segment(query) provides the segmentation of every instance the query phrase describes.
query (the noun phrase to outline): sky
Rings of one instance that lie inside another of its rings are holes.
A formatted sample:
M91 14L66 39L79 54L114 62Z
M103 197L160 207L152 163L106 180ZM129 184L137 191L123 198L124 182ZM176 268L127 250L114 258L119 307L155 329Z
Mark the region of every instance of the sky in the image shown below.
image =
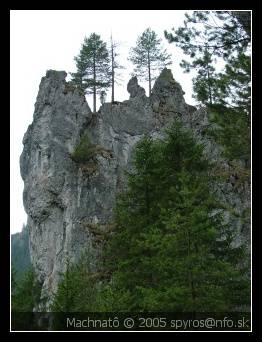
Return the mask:
M28 126L32 122L35 103L41 79L49 69L64 70L68 73L76 71L74 57L78 55L85 36L89 35L94 32L100 35L103 40L109 43L111 32L114 40L120 43L118 52L120 55L118 61L127 68L121 73L122 84L115 89L115 101L122 101L130 98L126 88L133 69L132 63L127 60L130 48L134 47L138 36L148 27L155 31L159 38L163 39L163 45L172 56L172 64L170 68L176 81L180 83L185 93L184 97L187 103L195 104L192 94L192 74L185 74L179 64L185 57L180 49L173 44L169 44L164 37L164 30L170 31L172 27L176 28L183 25L185 11L178 10L50 10L11 10L10 15L10 121L10 226L11 233L19 232L28 219L24 210L22 198L23 190L23 183L20 173L19 160L23 147L22 140ZM92 108L92 100L87 97L88 105ZM143 82L138 83L147 90L148 86ZM110 91L107 99L110 100ZM71 79L69 74L67 80Z

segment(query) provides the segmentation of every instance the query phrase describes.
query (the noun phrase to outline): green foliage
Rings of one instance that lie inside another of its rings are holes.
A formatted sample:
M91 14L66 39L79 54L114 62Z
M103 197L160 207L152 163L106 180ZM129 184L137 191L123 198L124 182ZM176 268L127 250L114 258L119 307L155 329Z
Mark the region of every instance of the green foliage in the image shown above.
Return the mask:
M74 152L72 153L71 158L76 162L81 163L85 163L90 161L95 154L95 146L92 144L91 143L89 138L87 134L84 134L81 138L79 143L75 148Z
M215 140L222 149L222 154L230 168L230 176L237 180L236 185L250 183L251 127L251 22L251 11L194 11L192 15L186 15L184 25L171 33L165 31L165 35L170 43L174 42L189 57L189 61L182 61L181 65L187 72L196 71L196 75L193 80L194 97L201 103L207 106L211 124L206 133Z
M192 70L197 71L197 76L193 80L193 92L194 90L193 97L196 98L200 102L206 104L212 104L218 98L220 94L218 84L218 77L215 69L213 65L212 66L213 60L212 55L206 47L201 54L190 63L183 60L180 64L181 67L185 69L185 72L189 72Z
M82 45L79 55L75 59L76 63L77 71L76 73L71 73L72 77L71 83L87 94L93 94L94 100L94 112L96 112L96 94L109 87L111 82L110 77L111 76L110 69L110 64L108 51L106 45L106 43L102 41L100 36L93 32L88 39L86 36Z
M242 162L247 171L250 169L251 162L250 157L251 148L250 143L251 141L249 116L246 111L243 110L243 108L228 108L224 106L220 105L214 105L209 108L210 116L210 122L216 125L207 132L219 145L223 147L223 155L232 165L232 162L237 161Z
M83 93L85 94L86 89L87 85L85 81L86 63L86 58L84 52L84 47L83 45L79 55L80 56L75 57L75 59L77 71L76 73L71 73L72 79L70 83L78 89Z
M95 267L91 267L93 258L89 253L73 265L67 264L66 272L62 276L50 310L55 312L152 311L197 312L222 312L233 311L250 304L250 281L248 277L248 267L244 247L234 245L236 232L229 225L224 223L223 214L223 207L214 194L213 190L215 179L212 174L213 166L203 155L203 146L197 142L190 132L183 128L181 123L177 121L166 133L165 140L154 140L148 135L136 145L133 163L134 169L128 175L128 190L119 197L115 211L114 230L109 229L102 254ZM93 227L91 234L96 235L102 233L100 227Z
M17 286L17 272L12 263L11 268L11 293L13 294Z
M40 301L41 289L41 285L37 279L36 273L31 266L24 275L22 279L16 280L14 272L12 275L12 291L11 304L12 312L32 312L34 308L38 305Z
M97 300L99 284L98 284L96 275L90 266L94 260L90 260L90 255L87 250L76 264L71 264L67 261L66 271L62 274L57 290L52 299L51 311L56 312L88 312L96 311L98 306L98 300Z
M209 104L220 104L228 106L241 106L250 113L250 83L251 79L250 56L250 24L251 16L250 11L239 12L235 11L194 11L192 15L186 14L186 18L184 22L184 26L170 32L165 31L165 36L170 43L174 43L183 50L184 53L190 57L190 61L182 61L181 65L187 73L191 70L197 70L197 75L193 80L195 96L200 103ZM219 73L217 61L225 65L224 69Z
M111 290L112 308L121 311L214 311L233 311L237 306L249 303L249 282L243 269L239 269L239 262L245 257L242 247L232 247L232 240L234 235L230 227L224 225L219 203L211 191L212 177L208 176L211 165L203 156L203 146L197 144L189 133L183 130L180 124L176 123L169 131L165 141L154 141L147 137L138 144L134 160L135 170L129 177L129 188L119 201L116 210L116 218L117 228L109 243L106 253L107 267L112 271Z
M235 57L234 55L229 58L227 64L225 68L225 74L221 74L221 78L222 82L226 85L227 96L231 98L233 103L237 109L239 108L247 114L250 121L251 111L251 60L250 55L245 55L247 54L241 52Z
M141 77L147 81L149 81L149 96L151 93L151 81L155 79L155 71L159 71L159 69L163 68L171 63L170 59L171 55L167 54L166 50L161 46L161 39L158 39L157 34L148 27L138 38L136 43L136 47L131 48L130 55L130 59L135 66L135 72Z
M17 280L23 277L24 274L30 266L31 264L29 250L29 237L28 226L24 225L22 230L20 233L12 234L11 237L11 253L12 265L16 273L16 278Z

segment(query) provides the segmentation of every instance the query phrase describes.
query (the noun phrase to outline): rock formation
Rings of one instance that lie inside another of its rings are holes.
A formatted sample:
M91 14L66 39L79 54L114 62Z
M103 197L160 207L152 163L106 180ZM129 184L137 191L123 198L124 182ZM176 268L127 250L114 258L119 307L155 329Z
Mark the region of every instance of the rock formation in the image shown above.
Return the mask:
M35 106L33 121L26 132L23 140L24 148L20 159L21 173L24 183L24 192L23 197L25 209L28 215L31 260L43 284L43 293L50 294L56 287L59 277L59 273L65 269L65 262L67 258L74 261L78 258L82 250L88 247L93 248L94 254L99 253L99 246L94 248L94 235L91 228L95 225L106 225L110 221L118 192L123 190L125 183L124 170L132 167L132 149L145 133L155 137L162 137L165 129L176 118L180 118L186 127L190 128L198 138L205 143L205 151L209 158L215 160L220 167L227 168L226 164L220 156L220 148L204 136L204 131L209 125L206 111L186 104L181 86L174 80L170 70L164 69L154 84L151 97L146 97L144 89L139 86L135 77L130 80L127 88L130 94L129 100L113 104L107 103L103 104L97 113L92 113L83 95L65 81L66 73L51 70L47 71L46 76L42 78ZM249 187L234 190L230 181L226 181L216 190L240 212L249 207ZM82 165L72 160L71 155L84 132L87 133L92 143L96 148L96 154L88 164ZM247 241L249 224L245 226L235 219L234 224L238 230L242 230L239 236Z

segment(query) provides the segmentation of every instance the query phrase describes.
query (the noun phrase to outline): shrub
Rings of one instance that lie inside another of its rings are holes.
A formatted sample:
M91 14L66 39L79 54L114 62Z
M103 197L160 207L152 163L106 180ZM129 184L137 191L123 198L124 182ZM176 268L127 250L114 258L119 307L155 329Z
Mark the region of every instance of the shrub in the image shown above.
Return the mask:
M95 145L91 144L90 140L87 134L86 134L82 136L79 143L76 147L74 151L71 156L74 161L80 163L85 163L89 161L94 157L95 153Z

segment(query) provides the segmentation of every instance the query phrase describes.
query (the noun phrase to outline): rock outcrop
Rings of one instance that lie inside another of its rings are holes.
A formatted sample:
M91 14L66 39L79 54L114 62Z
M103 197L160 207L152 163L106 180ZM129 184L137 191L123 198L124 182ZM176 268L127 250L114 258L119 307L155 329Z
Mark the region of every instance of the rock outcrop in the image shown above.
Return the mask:
M139 86L135 77L130 80L128 84L130 99L116 104L104 103L97 113L92 113L83 95L65 81L66 73L49 70L42 79L35 107L33 122L28 128L23 140L24 148L20 159L21 173L24 183L24 193L23 197L25 209L28 215L31 260L43 284L43 293L50 294L56 287L59 277L59 273L65 269L65 260L69 258L74 261L78 258L82 250L89 247L93 249L95 256L99 251L99 246L95 247L91 226L98 225L104 226L110 222L117 194L125 188L124 170L132 167L132 149L145 133L155 137L163 137L165 128L172 123L174 118L178 118L200 139L205 143L205 150L209 158L216 160L221 167L228 167L220 156L220 149L202 133L209 124L206 111L186 104L181 86L174 80L170 70L164 69L155 83L150 98L146 97L144 89ZM91 162L84 165L72 161L71 154L84 132L87 133L92 143L96 148L96 153ZM236 191L226 181L217 191L221 191L221 196L235 205L240 212L249 207L249 188ZM235 222L237 229L244 229L240 222ZM246 232L243 236L247 239L248 227Z
M127 89L130 95L130 98L135 98L139 97L141 98L145 98L146 94L145 93L145 89L140 86L139 87L138 81L136 76L135 76L131 78L127 85Z

